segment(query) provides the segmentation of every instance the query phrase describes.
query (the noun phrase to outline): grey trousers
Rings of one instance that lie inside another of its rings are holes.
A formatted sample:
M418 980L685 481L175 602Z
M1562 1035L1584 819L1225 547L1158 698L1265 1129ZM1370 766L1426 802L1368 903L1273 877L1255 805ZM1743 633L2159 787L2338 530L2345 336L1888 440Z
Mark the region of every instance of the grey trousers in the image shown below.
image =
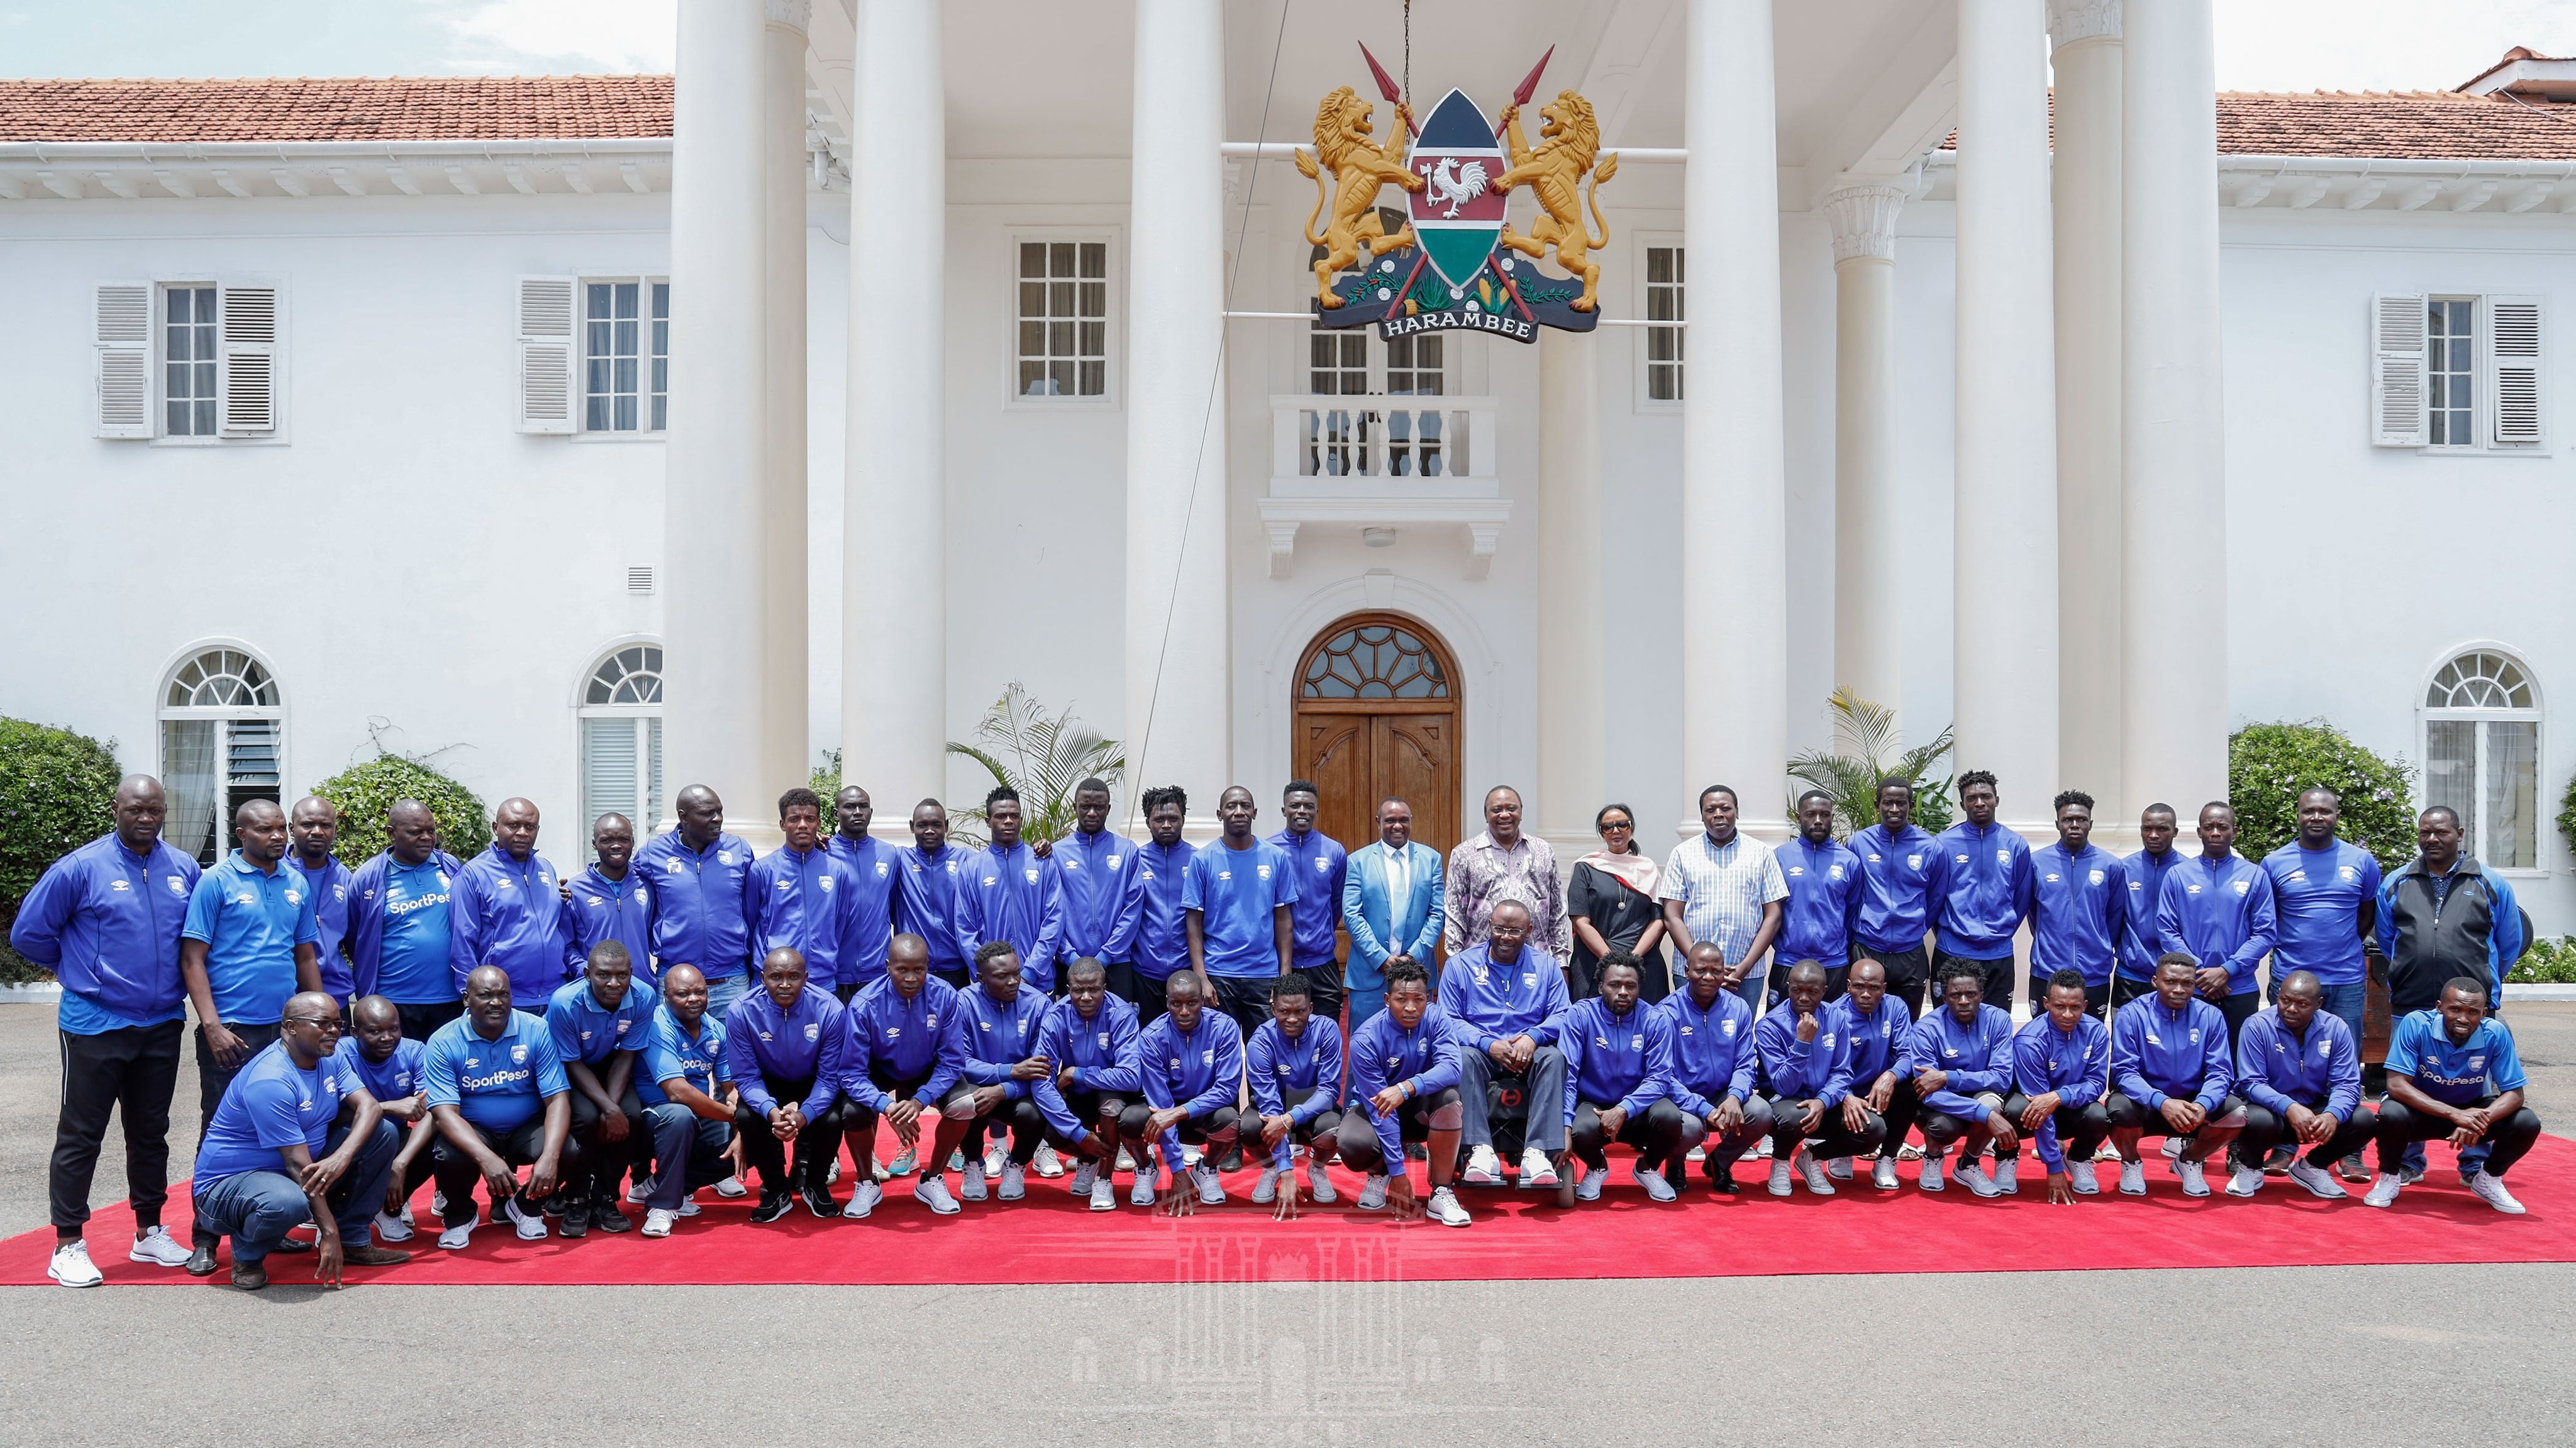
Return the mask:
M1479 1049L1462 1048L1462 1079L1459 1090L1463 1113L1462 1141L1470 1148L1491 1145L1489 1085L1498 1078L1519 1086L1528 1105L1524 1136L1528 1145L1553 1154L1566 1146L1567 1124L1562 1107L1566 1065L1562 1052L1554 1045L1538 1046L1527 1071L1518 1077L1503 1075L1490 1055Z

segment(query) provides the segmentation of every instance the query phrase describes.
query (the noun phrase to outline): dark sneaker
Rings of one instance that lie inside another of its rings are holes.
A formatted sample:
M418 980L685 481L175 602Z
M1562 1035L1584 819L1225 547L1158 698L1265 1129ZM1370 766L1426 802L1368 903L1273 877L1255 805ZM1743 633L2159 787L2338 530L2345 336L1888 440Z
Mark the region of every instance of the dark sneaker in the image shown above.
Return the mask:
M184 1267L189 1275L201 1278L213 1275L218 1270L217 1253L219 1240L199 1236L195 1241L193 1250Z
M763 1195L750 1214L750 1220L755 1224L765 1224L777 1221L790 1213L795 1205L794 1199L786 1194Z
M588 1204L584 1202L573 1202L565 1204L556 1233L564 1239L579 1239L586 1235L590 1225L590 1213Z
M232 1285L241 1290L254 1291L264 1289L268 1284L269 1279L262 1263L236 1263L231 1275Z
M819 1219L829 1219L837 1215L840 1205L825 1188L808 1186L800 1195L804 1204L812 1215Z
M604 1233L613 1234L624 1233L632 1228L632 1222L624 1216L612 1200L604 1199L592 1202L588 1215L589 1225Z

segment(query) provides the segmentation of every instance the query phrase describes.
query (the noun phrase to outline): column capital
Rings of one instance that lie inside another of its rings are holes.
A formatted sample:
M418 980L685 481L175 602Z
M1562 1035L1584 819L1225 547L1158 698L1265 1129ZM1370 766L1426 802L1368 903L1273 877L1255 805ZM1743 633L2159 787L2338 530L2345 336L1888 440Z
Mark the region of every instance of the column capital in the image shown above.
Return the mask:
M1822 204L1831 229L1833 259L1838 263L1858 258L1893 260L1896 218L1909 192L1903 185L1874 183L1837 188L1826 195Z
M810 34L811 0L765 0L764 10L765 22L768 26L788 29L802 36Z
M2054 48L2061 48L2084 41L2099 39L2119 40L2122 36L2122 0L2047 0L2047 30Z

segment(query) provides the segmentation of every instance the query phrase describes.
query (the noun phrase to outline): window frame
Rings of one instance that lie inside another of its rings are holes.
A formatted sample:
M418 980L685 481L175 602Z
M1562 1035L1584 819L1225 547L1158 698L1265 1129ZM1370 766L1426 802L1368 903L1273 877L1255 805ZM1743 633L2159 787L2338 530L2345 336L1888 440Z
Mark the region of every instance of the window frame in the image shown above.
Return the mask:
M1682 359L1677 365L1682 384L1682 397L1658 400L1652 396L1651 380L1655 363L1650 355L1653 334L1667 329L1641 325L1632 329L1637 336L1632 348L1633 373L1632 390L1633 410L1640 414L1679 415L1687 395L1688 355L1687 328L1688 314L1686 262L1683 281L1677 284L1682 298L1682 322L1681 331ZM1670 230L1640 230L1632 232L1633 315L1643 320L1649 313L1651 251L1668 248L1678 253L1686 251L1684 233Z
M590 726L600 720L636 721L636 798L638 811L659 814L669 810L670 788L665 777L659 811L654 808L653 755L662 744L658 727L666 717L666 700L649 703L589 703L589 689L602 670L621 653L637 647L651 650L665 661L665 669L656 673L657 685L666 678L666 644L657 636L636 634L616 639L595 650L574 684L572 695L576 773L575 783L577 852L584 865L597 859L591 845L592 819L589 808L590 763L588 749ZM661 820L631 820L639 847L660 828Z
M230 724L247 719L274 722L278 804L283 809L291 803L288 781L295 777L290 755L289 700L281 672L267 655L237 638L200 639L175 652L157 674L153 702L153 755L156 775L173 791L176 787L168 753L168 724L175 722L213 722L216 726L214 753L215 787L213 830L214 860L220 862L236 845L229 812L225 808L232 780L226 763L229 752ZM172 705L167 698L180 673L195 661L216 652L238 653L264 671L277 702L265 705Z
M2487 383L2490 322L2487 299L2483 294L2429 290L2424 294L2423 435L2422 452L2441 455L2472 454L2491 450L2486 444L2492 404ZM2433 442L2436 412L2457 410L2434 408L2435 377L2455 375L2435 369L2433 356L2436 339L2432 321L2433 308L2450 304L2466 305L2470 333L2466 374L2470 393L2467 422L2468 442Z
M256 272L228 273L173 271L152 273L141 279L150 291L147 351L149 435L141 440L149 447L282 446L290 442L291 297L288 278L282 273ZM270 288L275 294L274 336L266 346L272 359L269 398L273 421L268 433L252 436L224 435L222 407L224 383L222 297L230 288ZM217 293L216 345L216 430L205 434L173 434L167 429L169 293L175 289L212 289Z
M664 428L592 429L588 424L590 397L588 379L592 355L589 349L588 289L593 285L631 283L639 287L639 349L636 360L639 370L639 385L636 393L639 423L649 420L653 392L650 386L652 362L652 286L670 286L668 274L575 271L573 386L572 403L576 425L570 437L600 442L660 442L667 438L667 416ZM668 405L667 371L668 353L666 339L663 360L665 371L664 402Z
M1104 226L1013 226L1004 228L1003 281L1001 384L1006 411L1054 412L1069 411L1119 411L1123 406L1124 262L1119 228ZM1022 244L1097 243L1104 247L1104 309L1103 390L1098 396L1021 394L1017 373L1021 359L1018 332L1022 320L1017 296L1020 284L1019 254Z
M2439 721L2476 723L2474 800L2475 828L2467 833L2462 848L2485 868L2507 878L2542 878L2550 873L2545 864L2554 827L2548 815L2546 698L2537 673L2522 651L2491 640L2472 640L2444 650L2422 674L2414 694L2417 755L2425 764L2416 781L2416 811L2432 807L2430 727ZM2533 831L2533 864L2504 867L2495 863L2487 832L2491 823L2491 776L2496 767L2487 724L2528 723L2533 726L2533 777L2530 807ZM2430 704L2429 693L2443 672L2455 663L2480 653L2496 656L2520 672L2533 700L2527 708L2486 708Z

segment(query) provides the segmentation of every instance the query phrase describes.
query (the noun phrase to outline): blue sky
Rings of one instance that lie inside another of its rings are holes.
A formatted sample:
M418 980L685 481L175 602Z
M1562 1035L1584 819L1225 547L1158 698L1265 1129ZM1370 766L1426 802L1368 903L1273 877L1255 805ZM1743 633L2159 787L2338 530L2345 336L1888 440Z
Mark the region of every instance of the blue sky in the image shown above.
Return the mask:
M675 0L0 0L0 76L177 76L449 74L664 70L669 66ZM2576 54L2576 0L2218 0L2219 82L2227 89L2442 89L2465 81L2517 43L2556 56ZM1479 0L1425 0L1422 8L1471 7ZM1114 4L1122 0L1065 0L1069 3Z

